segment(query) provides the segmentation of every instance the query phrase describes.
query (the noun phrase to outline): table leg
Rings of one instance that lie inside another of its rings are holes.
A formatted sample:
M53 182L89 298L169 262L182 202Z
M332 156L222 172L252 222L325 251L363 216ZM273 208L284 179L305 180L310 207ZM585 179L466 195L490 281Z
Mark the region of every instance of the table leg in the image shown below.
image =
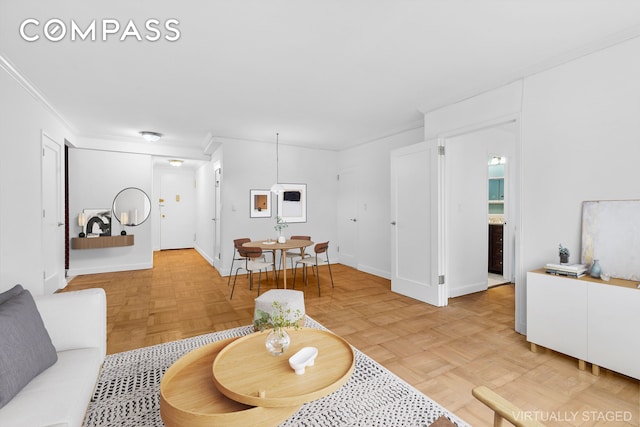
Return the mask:
M283 267L283 288L286 289L287 289L287 285L286 268L286 256L284 248L281 252L281 256Z
M276 258L277 252L274 248L272 251L273 273L274 279L274 280L276 284L276 289L278 286L278 277L276 261L277 257Z

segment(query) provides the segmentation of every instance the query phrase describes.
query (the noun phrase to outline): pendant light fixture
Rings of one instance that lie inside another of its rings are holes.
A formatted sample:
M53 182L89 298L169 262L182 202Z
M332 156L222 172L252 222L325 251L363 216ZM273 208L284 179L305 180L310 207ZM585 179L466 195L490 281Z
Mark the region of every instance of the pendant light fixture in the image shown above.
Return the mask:
M278 195L284 191L284 187L283 185L279 183L279 133L276 133L276 180L275 184L272 185L270 191Z

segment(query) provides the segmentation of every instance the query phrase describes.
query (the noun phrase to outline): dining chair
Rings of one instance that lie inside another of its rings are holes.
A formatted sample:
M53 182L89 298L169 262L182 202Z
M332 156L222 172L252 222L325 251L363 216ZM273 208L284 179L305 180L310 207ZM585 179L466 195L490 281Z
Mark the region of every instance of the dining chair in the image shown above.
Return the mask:
M247 271L249 275L249 289L253 290L253 273L257 271L259 273L258 282L258 297L260 293L261 275L263 268L267 274L267 268L272 266L272 263L267 261L266 260L261 249L256 247L246 247L240 246L238 249L240 256L244 258L245 262L243 266L237 268L235 274L234 281L229 299L232 299L236 283L238 273L241 269ZM274 273L274 281L275 279L275 271ZM277 280L276 285L277 287Z
M234 248L234 252L233 256L229 275L228 280L228 285L229 287L231 277L233 274L233 270L234 262L237 261L243 261L246 259L245 258L239 255L239 250L238 248L242 247L243 244L252 241L248 238L240 238L233 240Z
M301 258L305 258L309 256L306 252L306 248L299 248L301 249L290 250L285 252L286 260L292 260L291 261L291 267L293 270L294 266L294 260ZM304 240L311 241L311 236L298 235L296 236L291 236L290 239L293 240ZM286 266L286 261L285 262L285 268Z
M314 247L314 256L310 256L299 260L295 263L294 273L293 288L295 288L296 275L298 266L298 264L302 264L303 270L302 274L306 284L308 284L308 273L307 269L310 265L315 272L317 279L319 297L320 295L320 278L318 269L318 265L326 263L329 269L332 287L334 287L334 283L331 270L328 252L329 242L318 243ZM324 260L320 255L324 254Z

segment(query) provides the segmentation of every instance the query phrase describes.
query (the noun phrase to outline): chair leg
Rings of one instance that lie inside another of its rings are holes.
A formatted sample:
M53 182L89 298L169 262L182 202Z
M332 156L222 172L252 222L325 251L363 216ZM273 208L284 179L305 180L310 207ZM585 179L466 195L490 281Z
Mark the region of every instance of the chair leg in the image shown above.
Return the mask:
M326 259L330 274L331 281L332 287L333 289L334 287L334 283L332 275L332 273L329 260L328 253Z
M279 280L279 274L280 274L278 269L279 263L277 263L277 252L274 252L272 258L273 256L273 261L272 265L273 265L274 274L276 282L276 288L279 288L279 284L278 286Z
M233 286L231 290L230 299L231 300L232 298L236 283L238 272L240 269L239 267L236 271L234 279Z
M315 273L317 278L318 288L318 294L320 297L320 279L318 265L316 262L315 269Z
M296 263L294 268L293 269L293 280L292 289L295 289L296 276L297 272L297 263Z
M276 289L280 288L279 287L278 279L275 269L273 271L274 281L276 285Z
M260 291L261 279L261 270L259 270L258 287L258 296L260 295Z
M234 249L234 253L233 255L231 267L228 280L228 285L229 287L231 277L233 274L233 267L235 260L237 252L237 251L238 250Z

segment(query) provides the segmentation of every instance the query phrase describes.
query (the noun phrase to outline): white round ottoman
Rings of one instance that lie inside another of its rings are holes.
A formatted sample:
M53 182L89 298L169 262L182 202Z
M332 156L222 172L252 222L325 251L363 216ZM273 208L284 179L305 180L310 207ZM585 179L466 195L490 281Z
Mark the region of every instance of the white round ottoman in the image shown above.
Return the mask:
M294 320L296 316L296 310L299 310L301 316L298 322L299 327L304 326L305 320L304 292L290 289L272 289L255 298L254 319L259 318L258 309L271 314L274 309L273 304L275 300L282 306L283 310L290 309L289 320Z

